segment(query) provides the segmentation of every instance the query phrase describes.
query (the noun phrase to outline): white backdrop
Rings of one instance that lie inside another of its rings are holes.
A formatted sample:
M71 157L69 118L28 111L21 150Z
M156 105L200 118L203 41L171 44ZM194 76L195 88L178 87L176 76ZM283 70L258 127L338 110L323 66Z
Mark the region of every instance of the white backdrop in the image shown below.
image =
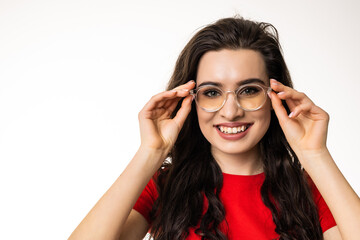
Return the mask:
M210 0L192 1L164 1L57 0L53 1L39 0L26 1L14 0L0 0L0 189L0 239L66 239L87 213L123 170L139 146L139 135L137 117L138 112L151 96L164 89L173 69L176 58L186 43L200 27L221 18L239 14L250 19L269 22L275 25L279 31L285 57L297 89L304 92L331 115L328 139L328 146L340 169L358 194L360 193L360 159L358 155L360 128L360 93L359 65L360 47L360 4L356 1L290 1L282 0L214 1Z

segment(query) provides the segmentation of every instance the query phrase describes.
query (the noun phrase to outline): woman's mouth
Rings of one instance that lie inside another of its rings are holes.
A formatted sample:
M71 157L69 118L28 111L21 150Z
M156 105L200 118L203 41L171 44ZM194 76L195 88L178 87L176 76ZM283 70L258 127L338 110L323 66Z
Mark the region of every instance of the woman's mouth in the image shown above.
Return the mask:
M217 127L222 133L229 134L235 134L246 131L248 128L250 124L248 125L244 125L236 127L232 127L218 126Z
M254 123L226 123L217 125L213 126L215 127L218 133L223 139L228 140L235 141L233 140L238 140L246 136L250 129L253 124Z

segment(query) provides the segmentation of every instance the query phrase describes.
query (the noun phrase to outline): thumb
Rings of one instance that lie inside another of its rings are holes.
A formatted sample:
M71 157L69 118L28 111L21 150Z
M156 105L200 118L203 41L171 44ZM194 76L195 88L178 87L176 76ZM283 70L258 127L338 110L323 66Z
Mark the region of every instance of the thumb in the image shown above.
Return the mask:
M190 95L185 98L184 99L182 103L180 108L176 114L176 115L173 120L176 122L179 128L179 130L181 129L191 109L192 97L193 99L192 95Z
M286 110L282 103L281 99L279 98L275 92L272 91L268 93L268 94L271 100L272 106L277 117L281 126L283 126L287 122L290 120Z

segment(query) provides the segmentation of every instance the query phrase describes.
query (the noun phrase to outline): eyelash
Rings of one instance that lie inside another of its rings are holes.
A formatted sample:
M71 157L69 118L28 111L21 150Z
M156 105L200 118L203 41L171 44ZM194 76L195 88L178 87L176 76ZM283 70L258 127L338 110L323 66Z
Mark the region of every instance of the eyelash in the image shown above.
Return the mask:
M259 90L253 87L248 87L243 90L239 92L242 93L246 93L244 94L248 95L259 92ZM250 94L245 92L250 91L252 92Z
M238 93L240 95L250 95L258 93L260 91L253 86L248 86L250 87L245 87L245 88L240 90ZM209 97L215 97L221 95L221 92L219 90L215 89L209 89L203 92L203 94L204 96Z
M208 97L215 97L214 96L213 94L210 96L209 95L209 93L213 93L215 92L216 96L220 95L220 92L218 90L214 89L210 89L206 91L202 94Z

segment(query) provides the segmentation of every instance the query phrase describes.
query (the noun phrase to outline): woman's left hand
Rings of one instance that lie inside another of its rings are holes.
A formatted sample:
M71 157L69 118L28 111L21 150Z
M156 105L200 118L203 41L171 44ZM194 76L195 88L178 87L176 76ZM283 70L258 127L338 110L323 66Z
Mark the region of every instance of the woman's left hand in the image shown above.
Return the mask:
M270 79L270 87L274 90L268 94L272 101L272 105L287 140L292 148L299 157L305 154L315 154L320 153L324 150L326 150L326 142L329 116L326 112L316 105L304 94L284 85L274 79ZM291 112L289 116L281 101L281 100L285 100Z

